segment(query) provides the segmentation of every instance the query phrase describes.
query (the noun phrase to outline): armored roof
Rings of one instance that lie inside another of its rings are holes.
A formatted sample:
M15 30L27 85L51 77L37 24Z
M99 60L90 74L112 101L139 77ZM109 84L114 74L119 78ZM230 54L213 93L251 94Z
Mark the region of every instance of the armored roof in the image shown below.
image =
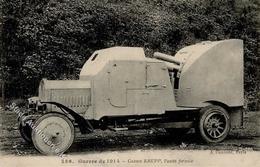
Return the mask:
M145 54L143 48L137 47L111 47L113 48L109 48L95 51L92 55L84 65L80 73L80 76L92 76L98 73L109 61L117 60L121 60L140 61L145 60Z

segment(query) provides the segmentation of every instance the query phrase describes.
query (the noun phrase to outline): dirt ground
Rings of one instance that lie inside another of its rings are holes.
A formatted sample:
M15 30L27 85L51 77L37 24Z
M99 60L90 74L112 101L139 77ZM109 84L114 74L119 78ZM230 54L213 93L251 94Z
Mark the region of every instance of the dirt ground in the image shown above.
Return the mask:
M105 151L138 150L140 149L145 150L159 150L163 149L180 150L238 150L243 149L260 151L260 112L249 112L245 114L245 125L243 129L231 131L229 136L224 142L216 144L211 144L209 145L199 141L194 133L190 133L180 139L174 139L162 129L141 130L131 131L111 132L113 131L98 131L92 134L84 135L76 134L76 139L67 154L71 155L88 154ZM34 149L33 145L27 144L21 137L19 133L18 126L17 117L15 113L1 109L0 112L0 155L41 155Z

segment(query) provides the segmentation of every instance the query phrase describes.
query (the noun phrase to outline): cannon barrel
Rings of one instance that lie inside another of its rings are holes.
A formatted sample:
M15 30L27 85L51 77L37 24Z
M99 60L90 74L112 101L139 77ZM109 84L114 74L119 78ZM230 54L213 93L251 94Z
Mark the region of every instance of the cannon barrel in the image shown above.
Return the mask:
M166 64L167 67L169 71L175 71L175 70L179 71L181 67L181 61L180 61L174 57L169 55L158 52L155 52L154 54L154 58L158 59Z
M179 71L181 67L182 66L178 65L168 62L164 61L162 62L166 62L165 63L169 71L176 71L174 70ZM161 61L162 61L162 60L161 59Z
M172 63L179 65L181 64L181 61L174 57L163 53L157 52L155 52L154 55L155 58L166 61Z

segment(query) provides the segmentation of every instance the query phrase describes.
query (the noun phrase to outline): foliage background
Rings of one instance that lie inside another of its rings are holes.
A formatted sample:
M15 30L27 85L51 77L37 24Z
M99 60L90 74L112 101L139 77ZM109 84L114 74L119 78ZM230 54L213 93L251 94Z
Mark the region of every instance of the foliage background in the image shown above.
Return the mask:
M144 47L147 54L150 55L153 51L158 51L174 55L179 48L205 40L217 40L233 38L238 38L244 40L245 64L245 85L246 105L249 110L255 110L259 109L259 86L260 80L258 75L260 71L259 54L259 32L259 4L258 0L145 0L101 0L97 1L93 0L0 0L2 11L2 32L1 39L2 43L1 78L5 85L5 95L8 97L26 97L37 94L37 88L41 78L56 79L73 79L78 78L80 69L85 62L94 50L110 47L117 45L124 46L137 46Z

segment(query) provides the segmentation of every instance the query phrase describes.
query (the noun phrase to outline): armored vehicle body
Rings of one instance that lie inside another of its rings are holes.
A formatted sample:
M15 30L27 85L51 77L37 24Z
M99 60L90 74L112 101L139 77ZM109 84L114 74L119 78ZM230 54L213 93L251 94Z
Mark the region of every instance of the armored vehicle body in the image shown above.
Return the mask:
M44 79L40 82L38 97L29 98L28 111L20 119L20 131L25 140L33 143L37 150L44 154L64 153L72 144L75 136L75 128L79 128L80 132L84 134L94 132L96 129L124 130L151 128L165 128L167 132L177 136L186 132L193 127L205 142L212 143L220 142L226 138L230 129L240 127L242 122L242 110L244 102L243 77L243 41L235 39L212 42L208 41L186 47L178 51L175 56L155 52L153 58L146 57L142 48L128 47L116 47L95 51L84 65L81 71L79 80L48 80Z

